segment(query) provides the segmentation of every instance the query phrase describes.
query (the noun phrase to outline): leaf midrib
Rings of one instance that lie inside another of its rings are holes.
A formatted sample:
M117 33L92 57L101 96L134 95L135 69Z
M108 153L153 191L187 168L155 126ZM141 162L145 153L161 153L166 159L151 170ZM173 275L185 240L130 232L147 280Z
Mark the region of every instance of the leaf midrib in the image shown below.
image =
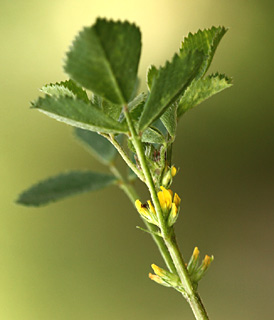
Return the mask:
M99 43L105 58L107 66L109 67L111 77L112 77L118 89L119 97L120 98L121 98L123 104L125 104L126 103L124 97L123 92L122 92L118 81L115 76L114 70L113 70L111 65L109 61L107 53L103 45L103 43L100 38L95 28L94 27L94 32L96 36L97 40Z

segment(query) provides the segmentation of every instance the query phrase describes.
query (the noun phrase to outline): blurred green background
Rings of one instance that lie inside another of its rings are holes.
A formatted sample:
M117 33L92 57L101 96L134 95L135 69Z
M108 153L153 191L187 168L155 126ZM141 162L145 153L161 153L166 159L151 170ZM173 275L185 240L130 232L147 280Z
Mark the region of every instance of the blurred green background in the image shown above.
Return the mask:
M273 1L173 0L134 1L78 0L18 1L0 0L1 64L1 113L0 168L1 186L0 269L0 320L145 319L193 319L190 308L177 292L157 285L147 278L151 262L164 266L150 237L134 227L141 223L136 212L120 190L112 188L96 193L79 196L39 209L16 206L13 202L19 192L39 180L69 169L90 169L107 170L94 160L74 141L71 128L29 109L30 101L39 96L38 87L67 78L62 69L64 55L77 32L84 26L93 24L97 16L133 21L140 26L143 34L143 46L140 71L143 89L147 65L152 63L161 64L177 50L183 37L189 32L215 25L224 25L230 29L218 49L210 72L221 71L234 78L234 86L187 113L180 122L174 154L174 164L181 169L172 186L182 198L181 216L177 224L178 241L186 259L197 244L203 254L214 254L215 260L211 269L200 284L200 293L212 319L231 320L273 319L273 235L274 147L273 72ZM140 186L144 202L147 197Z

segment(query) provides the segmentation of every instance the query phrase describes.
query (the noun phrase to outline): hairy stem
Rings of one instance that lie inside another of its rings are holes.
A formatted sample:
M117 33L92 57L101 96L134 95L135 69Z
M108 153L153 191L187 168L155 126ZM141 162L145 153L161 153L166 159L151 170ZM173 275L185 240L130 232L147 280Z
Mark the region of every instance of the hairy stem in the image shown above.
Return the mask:
M173 229L169 229L164 218L158 197L157 198L157 193L146 159L142 143L140 137L137 133L130 117L127 106L124 106L124 112L131 135L131 139L135 148L136 152L144 174L145 178L145 182L149 190L156 212L158 220L161 233L165 243L167 247L176 269L178 276L179 276L186 293L186 298L192 309L194 315L197 320L207 320L209 319L200 298L195 290L194 290L183 259L178 247Z
M115 139L113 135L111 135L100 133L103 136L109 141L110 141L119 153L123 159L130 168L137 176L140 180L144 182L145 180L143 173L139 171L135 164L130 160L128 156L120 145Z

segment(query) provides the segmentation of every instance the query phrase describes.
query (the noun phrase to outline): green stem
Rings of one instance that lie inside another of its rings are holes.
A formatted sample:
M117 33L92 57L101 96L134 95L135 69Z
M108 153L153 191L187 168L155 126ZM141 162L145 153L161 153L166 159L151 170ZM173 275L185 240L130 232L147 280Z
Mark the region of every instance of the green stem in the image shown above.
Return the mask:
M137 154L140 163L145 177L145 182L148 188L152 198L156 211L162 235L163 235L164 238L168 231L165 222L161 209L154 183L146 160L140 136L138 135L137 134L129 114L127 106L124 106L124 112L128 125L131 134L131 138Z
M153 225L147 222L146 220L142 219L146 227L150 233L160 252L162 257L166 264L170 272L176 273L176 270L168 250L162 238L154 234L158 232L158 228ZM111 171L120 181L119 187L123 190L130 200L134 206L135 208L135 203L136 199L140 199L135 189L132 185L125 181L125 180L115 165L111 164L110 167L109 167Z
M145 177L146 184L150 192L153 203L154 204L162 236L167 247L183 286L186 292L186 296L187 300L191 307L194 315L197 320L209 320L206 311L196 291L194 290L183 259L178 247L173 229L168 228L168 227L162 213L162 211L155 187L145 156L144 150L141 141L140 136L136 132L135 128L130 117L127 106L124 106L124 112L131 135L131 138L134 146Z
M179 276L186 292L187 296L187 300L191 307L194 315L197 320L207 320L209 319L206 311L198 294L194 289L191 282L185 263L179 249L176 239L175 234L173 228L171 235L165 238L165 243L169 251Z
M173 141L173 140L169 142L168 145L166 154L167 160L167 165L170 166L171 166L172 151Z

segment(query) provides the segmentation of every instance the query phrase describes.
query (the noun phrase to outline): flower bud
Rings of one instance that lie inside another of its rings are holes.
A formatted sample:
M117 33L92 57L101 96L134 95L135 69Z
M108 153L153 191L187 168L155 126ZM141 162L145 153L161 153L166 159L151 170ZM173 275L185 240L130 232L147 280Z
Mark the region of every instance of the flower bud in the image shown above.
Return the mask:
M192 255L187 265L187 268L190 275L194 273L192 272L195 272L198 266L199 262L199 257L200 253L198 247L195 247Z
M177 168L176 170L175 166L170 167L172 168L168 168L164 174L161 185L164 186L166 188L167 188L172 184L173 178L176 174L177 172Z
M154 264L151 265L151 266L155 274L156 275L151 274L150 272L149 277L149 278L156 282L160 284L168 287L172 287L176 289L177 290L182 290L181 283L181 282L178 276L172 273L161 268Z
M197 286L199 281L200 281L209 267L214 258L212 255L210 258L207 254L201 264L199 264L199 256L200 252L196 246L187 266L187 269L191 279L194 286Z

